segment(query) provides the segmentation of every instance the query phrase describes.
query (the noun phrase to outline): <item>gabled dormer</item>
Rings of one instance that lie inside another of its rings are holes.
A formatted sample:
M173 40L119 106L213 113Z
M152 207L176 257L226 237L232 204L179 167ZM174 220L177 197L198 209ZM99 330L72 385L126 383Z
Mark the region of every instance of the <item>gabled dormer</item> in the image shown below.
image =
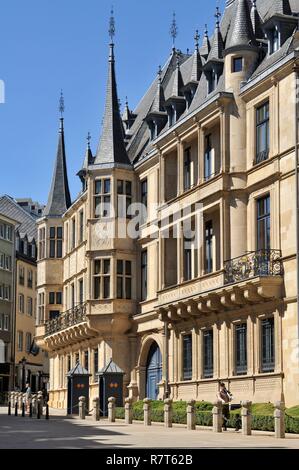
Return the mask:
M292 13L289 2L289 0L278 0L274 1L264 24L263 25L263 30L266 38L268 42L268 55L271 55L278 51L292 34L297 25L298 18L293 16Z
M159 134L166 124L167 120L167 113L165 109L165 101L164 90L162 84L162 71L160 66L158 73L158 80L156 93L151 107L145 119L147 123L149 129L150 135L150 140L153 140L157 138Z
M181 73L180 68L179 54L177 52L176 59L176 68L173 74L173 80L171 94L169 98L165 101L164 107L166 110L168 117L168 123L170 127L176 123L182 114L185 110L186 106L186 101L183 92L183 81Z

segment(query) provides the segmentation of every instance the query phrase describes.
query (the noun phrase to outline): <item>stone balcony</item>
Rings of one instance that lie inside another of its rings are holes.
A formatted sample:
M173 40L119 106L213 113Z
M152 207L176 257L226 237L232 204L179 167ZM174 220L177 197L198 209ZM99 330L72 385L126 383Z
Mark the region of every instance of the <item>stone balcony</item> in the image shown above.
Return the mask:
M223 271L205 277L182 286L164 290L159 293L159 302L157 307L161 321L176 322L194 317L203 317L208 315L231 311L281 298L283 283L283 268L281 258L281 252L277 250L260 250L255 252L249 252L242 256L225 262Z

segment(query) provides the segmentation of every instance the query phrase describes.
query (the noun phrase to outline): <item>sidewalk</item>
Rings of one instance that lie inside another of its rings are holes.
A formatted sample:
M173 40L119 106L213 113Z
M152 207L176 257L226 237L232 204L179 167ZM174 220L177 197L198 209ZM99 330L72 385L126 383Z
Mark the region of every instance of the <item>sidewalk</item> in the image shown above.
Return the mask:
M0 412L0 449L98 449L103 448L108 449L127 448L175 448L179 449L198 448L254 448L299 449L299 435L287 435L287 439L276 439L272 433L254 431L252 436L243 437L241 433L236 433L232 430L219 434L214 433L208 428L201 428L195 431L189 431L182 425L176 425L171 429L165 429L163 425L157 423L145 428L143 423L135 423L127 426L124 421L120 420L112 424L105 420L96 423L89 417L85 420L66 418L64 410L50 410L50 420L23 417L7 416L7 408L1 407Z

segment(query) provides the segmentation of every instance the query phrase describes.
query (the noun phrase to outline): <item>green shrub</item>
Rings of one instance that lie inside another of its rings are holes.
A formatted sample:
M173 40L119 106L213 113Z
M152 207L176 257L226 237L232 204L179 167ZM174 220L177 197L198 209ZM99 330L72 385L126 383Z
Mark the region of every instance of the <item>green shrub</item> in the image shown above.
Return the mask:
M291 408L288 408L286 411L287 415L291 416L292 417L298 417L299 419L299 406L295 406Z

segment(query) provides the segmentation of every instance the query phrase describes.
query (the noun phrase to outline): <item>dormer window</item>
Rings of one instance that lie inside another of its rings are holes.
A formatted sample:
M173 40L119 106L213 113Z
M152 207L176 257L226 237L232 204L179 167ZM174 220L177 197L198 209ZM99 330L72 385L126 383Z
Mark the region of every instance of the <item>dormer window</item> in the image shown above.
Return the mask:
M274 53L279 50L280 46L280 32L278 26L276 25L273 29L269 31L269 53L270 55Z
M175 111L173 106L171 106L167 108L168 118L169 127L173 126L175 123Z

